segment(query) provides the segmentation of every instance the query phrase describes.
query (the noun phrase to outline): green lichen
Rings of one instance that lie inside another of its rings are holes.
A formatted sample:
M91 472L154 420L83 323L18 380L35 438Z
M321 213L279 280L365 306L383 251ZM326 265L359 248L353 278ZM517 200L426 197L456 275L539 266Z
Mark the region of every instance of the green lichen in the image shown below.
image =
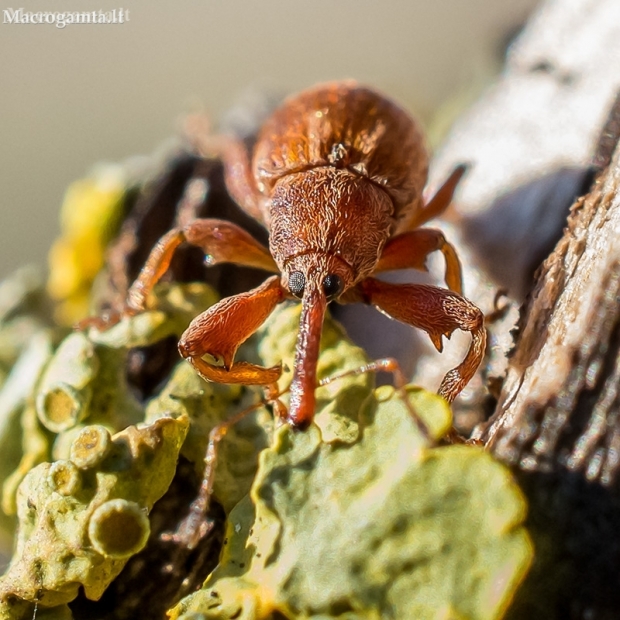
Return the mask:
M109 500L98 506L89 521L88 532L89 539L95 550L106 558L125 559L142 550L146 544L150 533L150 525L146 511L143 506L136 502L118 498Z
M58 462L40 464L27 474L18 490L17 500L19 527L15 555L6 573L0 580L0 618L15 618L13 607L16 600L38 602L39 607L51 607L68 603L76 597L81 586L89 599L97 600L122 569L128 557L142 548L148 536L148 521L146 515L153 505L166 491L173 477L179 450L187 431L188 419L161 418L150 425L139 427L131 426L112 437L111 447L103 460L94 459L92 469L61 462L64 469L82 480L58 488ZM99 453L99 445L92 448Z
M51 357L60 333L48 321L49 308L44 291L44 278L36 268L27 267L21 269L0 284L0 450L2 454L0 461L0 479L11 491L2 498L3 512L0 512L0 548L10 548L15 523L11 515L15 513L14 498L17 485L29 469L47 458L50 440L38 425L32 397L38 378ZM21 474L11 476L18 466L22 468ZM24 429L22 440L22 425Z
M315 422L321 430L323 441L351 443L357 440L359 436L358 416L361 405L370 394L374 385L374 377L370 372L356 375L350 375L332 382L316 390L317 408ZM295 345L299 324L300 304L293 304L279 307L265 323L259 334L258 352L264 364L270 366L282 361L285 370L279 382L279 388L283 391L291 384ZM358 369L367 363L368 359L363 350L353 345L339 325L328 319L324 325L321 338L321 355L318 363L317 374L319 379L330 377L348 370ZM284 394L282 401L288 405L288 394Z
M258 393L236 386L207 383L199 377L188 363L180 363L176 367L170 379L159 395L151 401L147 407L146 420L155 419L164 412L173 417L187 416L190 420L189 433L181 451L182 455L195 465L197 476L203 476L204 463L210 431L219 423L235 412L251 406L257 399ZM248 493L255 475L260 451L269 445L273 417L262 407L258 407L229 431L220 447L215 479L214 496L227 513Z
M75 426L89 415L89 407L92 396L92 383L99 370L99 360L95 352L95 344L82 332L73 332L62 342L51 361L47 366L38 386L36 401L37 414L42 424L49 430L56 434Z
M316 424L303 434L282 426L275 434L272 446L261 453L259 469L250 494L231 511L220 563L199 592L186 598L168 614L173 620L208 619L264 619L278 616L292 619L321 618L453 618L492 619L502 615L531 561L531 545L523 526L525 503L509 472L481 449L462 446L435 448L420 434L410 415L413 408L437 439L445 433L452 423L449 408L441 398L420 390L409 389L410 409L399 394L386 387L371 393L358 376L349 376L328 386L339 393L338 423L318 423L330 419L331 400L322 398ZM328 322L320 369L325 372L359 366L358 352ZM267 327L260 347L264 351L273 345L274 357L287 348L290 357L298 308L286 307L276 312Z
M157 418L163 410L173 417L187 415L191 421L189 433L181 452L188 460L196 465L197 473L202 474L210 430L221 421L259 401L260 392L231 385L222 385L203 381L188 364L179 364L158 397L154 398L147 407L146 420ZM214 496L227 513L249 492L257 470L259 453L270 444L273 431L273 418L264 407L258 407L231 429L220 444L214 486ZM359 437L358 413L361 403L370 395L374 378L367 373L342 379L317 390L318 414L316 420L327 442L351 443ZM238 359L255 359L258 353L261 362L269 366L283 361L285 369L279 385L284 392L290 382L299 313L298 304L285 304L277 309L252 341L238 352ZM336 369L358 368L368 361L363 351L346 340L340 327L329 319L325 325L322 340L322 354L318 368L319 376L332 376ZM288 394L284 394L281 401L288 403Z
M9 277L0 283L0 386L2 385L16 362L23 354L30 341L43 331L49 333L55 327L49 317L51 313L51 305L46 295L44 277L41 271L33 266L28 266L19 269Z
M24 449L18 468L3 481L3 508L8 515L16 513L19 523L14 556L6 573L0 580L0 618L31 618L34 609L57 609L64 618L63 605L73 600L82 586L87 597L97 600L131 557L146 544L150 530L147 516L154 502L164 494L175 474L178 457L189 427L187 415L170 416L166 410L156 410L146 421L144 407L133 398L124 374L129 347L152 344L168 334L180 334L192 318L216 299L206 285L174 285L157 288L158 309L125 319L106 332L93 329L69 334L54 351L53 339L41 340L32 350L27 349L15 365L4 387L11 389L13 373L17 373L23 401L20 410Z
M19 517L15 554L6 575L0 579L0 618L31 618L36 604L38 617L71 618L67 605L82 587L87 597L97 600L129 559L146 544L150 529L148 514L154 502L167 491L180 455L192 462L200 475L210 431L224 419L256 403L254 410L228 432L220 444L213 495L228 515L226 539L218 566L198 592L185 599L169 612L172 619L284 618L295 619L455 618L500 619L531 560L531 545L522 525L526 504L508 471L480 449L462 446L441 448L421 435L411 415L414 410L437 441L451 425L450 409L440 397L410 387L407 407L402 394L389 387L373 390L373 374L348 374L318 389L316 422L304 433L274 423L268 410L260 405L260 390L206 383L181 359L160 391L146 406L135 399L126 383L125 368L129 347L148 345L171 334L179 335L194 316L214 302L216 296L204 284L158 286L147 312L121 321L109 330L72 333L58 344L58 333L40 328L39 340L12 362L0 398L11 388L11 421L21 421L24 448L20 464L4 483L3 508ZM271 365L283 360L286 370L280 382L283 403L287 401L299 316L299 304L281 304L256 336L238 352L238 358ZM318 371L320 379L361 367L368 361L362 351L348 342L341 329L328 319L324 327Z
M67 459L75 438L86 425L99 424L114 433L142 420L144 416L143 408L136 400L126 382L125 367L129 348L151 344L169 335L181 333L195 315L213 303L216 297L209 286L197 284L179 286L163 285L157 290L158 308L134 317L126 318L105 332L92 328L86 332L69 333L53 353L50 339L41 345L37 363L30 366L27 379L28 390L36 388L31 398L27 398L19 412L23 429L23 444L21 460L16 469L4 478L2 505L5 514L15 514L15 494L18 486L31 467L50 459ZM26 379L20 376L22 386Z
M350 446L331 446L323 441L316 425L303 434L284 427L277 432L273 446L262 453L259 471L250 497L240 503L230 515L226 543L219 565L201 591L187 598L169 614L173 620L189 620L193 613L202 613L205 619L243 618L248 619L269 618L276 612L287 618L500 618L531 560L531 545L522 524L526 512L523 498L506 469L481 450L465 446L433 448L425 444L400 397L389 388L382 388L367 402L363 415L363 439ZM450 420L446 405L437 397L421 391L411 391L411 404L435 433L445 429Z

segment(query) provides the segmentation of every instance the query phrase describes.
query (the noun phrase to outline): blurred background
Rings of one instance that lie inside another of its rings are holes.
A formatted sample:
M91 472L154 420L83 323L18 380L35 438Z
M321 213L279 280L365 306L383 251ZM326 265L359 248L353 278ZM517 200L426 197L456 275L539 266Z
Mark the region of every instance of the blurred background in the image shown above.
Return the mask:
M325 80L352 77L382 89L430 124L437 110L443 109L441 124L434 123L436 136L454 108L474 98L498 70L508 43L538 2L534 0L392 0L388 2L361 0L263 0L259 2L236 0L182 0L160 4L145 0L98 0L38 0L25 6L3 1L0 28L0 278L26 262L43 263L52 240L59 233L58 212L66 186L100 161L120 161L137 154L149 154L174 133L183 112L206 110L215 121L251 87L281 95ZM129 14L125 24L65 26L3 23L6 9L22 7L27 11L83 11L123 9Z

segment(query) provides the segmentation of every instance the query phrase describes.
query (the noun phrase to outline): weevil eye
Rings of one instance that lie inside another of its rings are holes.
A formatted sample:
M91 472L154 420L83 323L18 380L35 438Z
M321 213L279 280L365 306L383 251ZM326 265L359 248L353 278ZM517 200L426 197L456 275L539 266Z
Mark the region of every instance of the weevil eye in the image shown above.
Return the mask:
M298 271L290 273L288 283L289 289L292 294L299 298L303 296L304 291L306 282L305 277L303 273Z
M338 296L342 292L343 288L343 281L338 275L334 274L328 274L324 279L322 284L323 286L323 290L328 300L328 301Z

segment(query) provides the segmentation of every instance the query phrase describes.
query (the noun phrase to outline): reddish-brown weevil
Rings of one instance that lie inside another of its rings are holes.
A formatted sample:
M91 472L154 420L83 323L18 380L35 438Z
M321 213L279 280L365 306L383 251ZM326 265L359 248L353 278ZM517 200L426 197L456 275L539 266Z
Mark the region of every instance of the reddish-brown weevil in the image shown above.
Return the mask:
M280 409L281 414L293 427L304 428L312 421L315 410L316 371L322 325L329 301L370 303L393 318L425 330L439 351L442 347L442 338L459 329L472 333L472 342L463 362L445 375L438 392L451 402L472 377L482 358L485 346L484 320L480 309L461 296L461 268L455 252L439 230L418 228L444 211L465 168L459 166L433 198L424 205L422 194L427 179L428 159L420 129L410 115L380 93L349 81L320 85L287 99L262 127L250 162L246 148L235 138L217 140L228 190L239 206L269 229L269 251L236 225L217 219L200 219L166 234L158 243L128 294L127 313L143 312L149 293L168 267L175 250L183 241L203 249L209 264L228 262L265 269L276 274L252 291L224 299L194 319L179 341L179 351L207 381L272 387L281 375L281 366L267 368L233 359L239 346L256 331L277 305L292 296L301 299L302 307L288 411ZM428 285L396 285L370 276L390 270L411 268L424 269L426 257L438 249L445 256L448 290ZM200 494L210 496L210 481ZM207 456L207 474L212 469ZM389 363L378 366L393 370Z

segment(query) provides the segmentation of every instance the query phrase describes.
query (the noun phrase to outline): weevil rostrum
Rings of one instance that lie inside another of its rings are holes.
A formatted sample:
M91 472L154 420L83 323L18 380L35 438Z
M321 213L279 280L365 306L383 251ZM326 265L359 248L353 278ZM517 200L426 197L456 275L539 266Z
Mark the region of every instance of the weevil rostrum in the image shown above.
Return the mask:
M125 313L133 314L143 311L153 286L166 271L177 246L185 242L203 249L209 264L228 262L261 268L274 274L254 290L222 300L194 319L179 341L179 351L207 381L273 387L282 373L281 366L267 368L234 359L238 347L253 334L279 303L296 296L302 304L288 410L279 407L278 412L290 425L302 429L311 423L315 409L316 370L323 319L329 302L372 304L391 317L426 331L437 349L442 350L442 338L457 329L471 333L471 344L462 362L445 375L438 392L451 402L473 376L483 357L486 340L482 311L461 295L461 267L455 251L440 231L419 227L445 210L465 169L459 166L429 202L424 203L422 193L427 180L428 158L420 128L409 114L380 93L349 80L316 86L286 100L261 127L251 159L242 143L234 138L217 139L218 154L223 161L227 188L240 207L269 229L269 250L231 222L199 218L183 228L171 230L158 242L128 294ZM385 271L413 268L424 269L426 257L436 250L445 255L447 289L421 284L391 284L372 277ZM392 369L388 362L375 368Z

